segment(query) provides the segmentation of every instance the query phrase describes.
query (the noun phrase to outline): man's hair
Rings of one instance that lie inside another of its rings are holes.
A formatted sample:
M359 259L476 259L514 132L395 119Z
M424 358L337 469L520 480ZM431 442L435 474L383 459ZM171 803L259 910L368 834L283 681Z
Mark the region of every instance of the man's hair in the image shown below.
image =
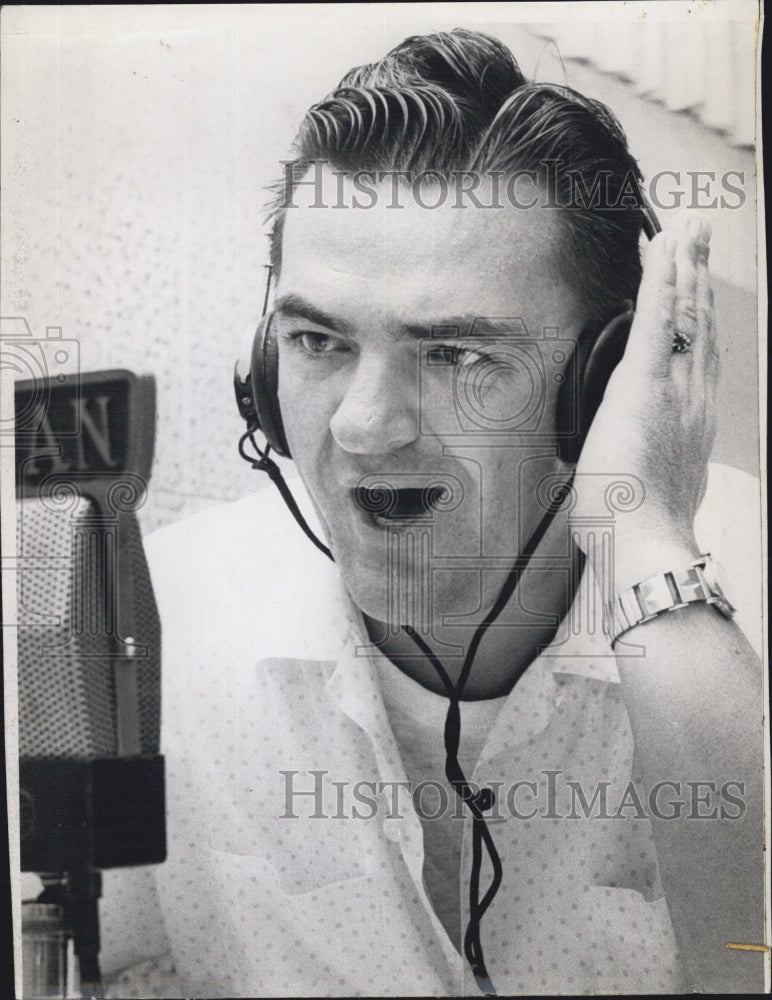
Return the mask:
M639 242L643 220L639 167L629 152L623 130L607 107L564 86L527 82L510 50L494 38L462 28L451 32L407 38L380 61L352 69L326 99L310 108L300 126L284 178L276 187L270 213L272 224L271 262L278 273L281 263L283 225L290 193L315 161L324 161L333 169L348 172L409 172L412 177L430 171L450 181L461 172L516 174L531 170L549 190L550 203L558 205L564 222L557 263L560 273L580 294L594 324L604 323L616 313L623 298L635 300L641 276Z

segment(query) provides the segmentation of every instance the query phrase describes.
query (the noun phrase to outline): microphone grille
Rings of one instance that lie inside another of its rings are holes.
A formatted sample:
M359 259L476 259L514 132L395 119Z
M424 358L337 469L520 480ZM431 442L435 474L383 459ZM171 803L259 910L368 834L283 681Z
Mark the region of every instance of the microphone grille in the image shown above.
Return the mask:
M119 624L121 600L133 599L137 635L131 636L137 646L145 647L145 654L131 658L136 670L140 753L158 753L160 728L160 628L136 516L128 513L107 525L88 496L76 496L58 510L52 500L33 497L17 500L17 632L19 695L19 755L34 757L103 757L117 754L116 666L127 662L120 654L125 650ZM127 566L132 595L120 594L118 564Z

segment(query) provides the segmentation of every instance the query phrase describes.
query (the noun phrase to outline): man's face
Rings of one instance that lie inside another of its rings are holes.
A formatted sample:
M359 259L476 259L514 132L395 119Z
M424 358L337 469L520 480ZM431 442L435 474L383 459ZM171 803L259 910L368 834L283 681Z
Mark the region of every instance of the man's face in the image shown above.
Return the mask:
M452 615L478 620L496 597L507 571L545 512L535 497L540 480L560 470L554 442L555 407L561 378L585 314L575 291L555 276L560 223L551 209L454 208L452 198L435 210L423 209L406 190L395 210L390 180L371 209L311 208L316 192L301 187L285 219L281 275L276 287L275 326L279 342L279 397L288 443L354 602L370 617L400 625ZM326 175L325 205L352 204L350 187L340 200L335 178ZM390 515L379 507L379 483L398 492ZM425 488L440 485L431 503Z

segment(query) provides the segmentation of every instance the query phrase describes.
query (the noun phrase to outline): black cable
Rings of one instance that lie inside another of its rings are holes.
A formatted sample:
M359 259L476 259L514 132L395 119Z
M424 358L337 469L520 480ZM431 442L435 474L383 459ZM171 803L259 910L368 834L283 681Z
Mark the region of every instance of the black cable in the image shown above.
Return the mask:
M334 558L330 550L316 535L307 523L288 487L278 466L269 456L271 446L267 444L264 452L258 445L254 437L257 427L253 426L248 428L239 440L238 449L240 456L251 465L253 469L266 472L277 487L286 505L300 527L313 544L333 562ZM245 440L249 440L259 456L257 460L247 454L244 448Z
M458 760L461 727L460 700L482 638L507 605L551 523L570 492L573 479L573 474L557 492L548 509L514 563L492 608L475 630L464 660L457 684L453 684L445 667L423 638L410 626L402 627L404 631L433 665L443 683L449 699L444 735L446 758L446 776L450 785L472 814L473 855L470 877L470 914L464 938L464 953L471 967L478 986L484 995L497 995L486 968L481 940L481 921L500 887L503 876L501 861L483 814L495 805L495 795L491 789L475 791L465 776ZM479 894L483 845L493 868L492 881L481 900Z
M573 473L557 492L544 516L529 539L521 554L517 557L497 599L486 617L477 628L472 638L462 669L457 687L459 698L462 693L470 672L473 660L480 642L488 628L499 616L509 601L532 557L541 542L555 515L562 505L570 492L573 480Z

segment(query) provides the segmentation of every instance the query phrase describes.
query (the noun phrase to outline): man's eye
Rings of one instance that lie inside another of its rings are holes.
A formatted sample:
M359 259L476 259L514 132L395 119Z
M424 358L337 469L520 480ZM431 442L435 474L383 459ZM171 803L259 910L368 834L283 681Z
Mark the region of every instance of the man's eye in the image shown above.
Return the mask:
M317 332L306 331L293 334L291 339L300 345L304 351L310 354L323 354L346 350L346 346L342 342L331 336L323 333Z
M430 348L427 352L428 363L432 365L463 366L473 365L486 358L485 354L479 350L461 345L437 345Z

